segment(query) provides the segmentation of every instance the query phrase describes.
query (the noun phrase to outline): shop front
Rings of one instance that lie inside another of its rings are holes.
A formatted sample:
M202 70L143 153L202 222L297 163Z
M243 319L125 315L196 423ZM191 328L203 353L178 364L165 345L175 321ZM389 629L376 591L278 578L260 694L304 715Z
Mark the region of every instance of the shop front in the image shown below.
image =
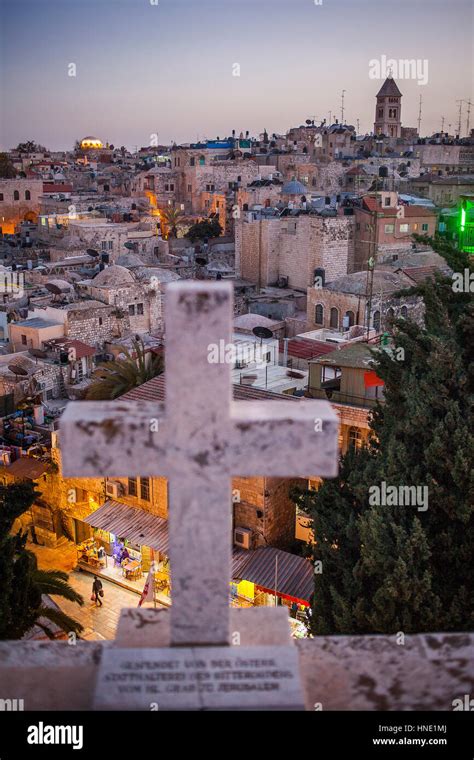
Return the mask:
M287 606L293 635L297 637L305 635L314 587L314 573L312 565L308 559L268 546L252 550L235 550L233 557L233 567L231 589L231 604L238 607L261 606Z
M154 602L169 606L171 589L168 550L168 525L166 520L143 510L109 499L82 520L80 529L76 524L76 536L82 538L77 543L79 568L116 583L141 595L151 570L154 593Z

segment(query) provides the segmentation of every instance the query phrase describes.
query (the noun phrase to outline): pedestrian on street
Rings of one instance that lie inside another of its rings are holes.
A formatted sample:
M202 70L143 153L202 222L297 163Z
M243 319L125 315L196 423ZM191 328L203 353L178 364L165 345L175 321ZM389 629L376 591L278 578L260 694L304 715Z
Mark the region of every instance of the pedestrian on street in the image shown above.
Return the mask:
M101 598L104 594L103 590L102 583L95 575L92 587L92 594L91 599L96 602L96 606L103 606Z

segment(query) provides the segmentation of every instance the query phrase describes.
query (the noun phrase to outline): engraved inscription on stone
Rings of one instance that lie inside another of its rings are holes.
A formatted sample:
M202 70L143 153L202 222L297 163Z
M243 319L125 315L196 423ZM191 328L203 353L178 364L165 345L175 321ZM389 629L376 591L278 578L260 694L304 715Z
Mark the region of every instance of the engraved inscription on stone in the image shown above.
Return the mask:
M285 646L260 646L256 647L213 647L128 650L112 649L105 652L99 675L95 709L132 709L136 710L159 709L167 710L206 709L304 709L298 676L296 648Z

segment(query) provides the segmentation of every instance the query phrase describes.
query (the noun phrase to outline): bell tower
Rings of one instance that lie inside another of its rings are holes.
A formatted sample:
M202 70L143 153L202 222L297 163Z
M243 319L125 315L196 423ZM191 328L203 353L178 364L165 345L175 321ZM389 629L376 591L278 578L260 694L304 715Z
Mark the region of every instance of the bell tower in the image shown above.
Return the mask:
M374 134L397 138L401 137L401 102L402 94L399 89L393 78L389 75L377 94L374 127Z

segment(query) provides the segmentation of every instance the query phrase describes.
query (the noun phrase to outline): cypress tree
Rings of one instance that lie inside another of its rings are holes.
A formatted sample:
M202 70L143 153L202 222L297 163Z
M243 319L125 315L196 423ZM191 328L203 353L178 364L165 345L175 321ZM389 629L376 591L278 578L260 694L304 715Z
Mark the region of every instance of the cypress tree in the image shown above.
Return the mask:
M374 368L385 384L385 402L376 407L371 417L369 444L342 457L339 477L324 482L317 492L311 491L295 497L310 509L316 542L312 552L314 561L322 563L322 573L316 572L312 625L314 634L472 630L474 623L474 471L473 466L474 440L473 412L474 386L474 310L471 292L455 292L451 278L439 275L408 292L422 295L425 306L424 328L409 320L396 320L391 349L374 351ZM419 505L370 504L370 489L384 482L388 485L428 487L427 509ZM468 257L445 242L431 240L432 247L444 256L455 272L470 268Z

